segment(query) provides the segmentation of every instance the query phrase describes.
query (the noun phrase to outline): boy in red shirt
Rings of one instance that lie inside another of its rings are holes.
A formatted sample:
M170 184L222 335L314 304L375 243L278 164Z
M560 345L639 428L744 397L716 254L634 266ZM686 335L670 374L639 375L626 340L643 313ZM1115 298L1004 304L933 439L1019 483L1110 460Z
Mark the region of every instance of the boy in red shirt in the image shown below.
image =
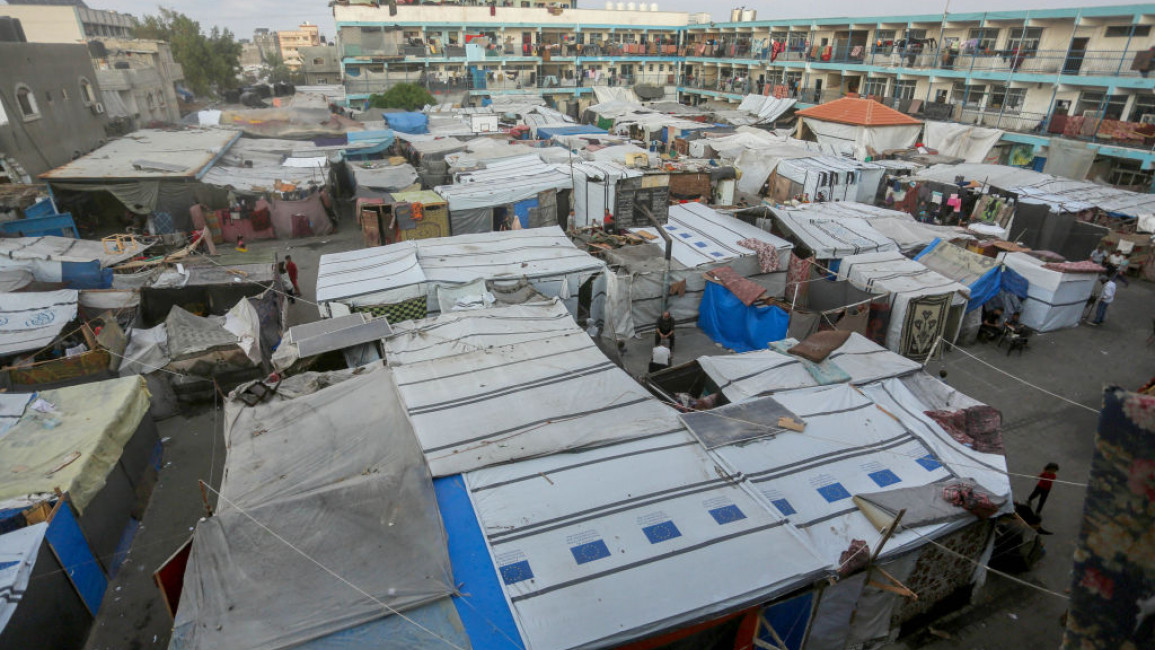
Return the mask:
M298 282L298 266L292 261L291 256L287 255L285 257L285 267L292 285L293 291L295 295L300 296L301 293Z
M1059 465L1053 462L1046 465L1043 471L1038 476L1040 480L1031 494L1028 499L1028 506L1035 500L1033 499L1039 498L1039 502L1035 510L1035 515L1040 515L1043 507L1048 497L1059 470Z

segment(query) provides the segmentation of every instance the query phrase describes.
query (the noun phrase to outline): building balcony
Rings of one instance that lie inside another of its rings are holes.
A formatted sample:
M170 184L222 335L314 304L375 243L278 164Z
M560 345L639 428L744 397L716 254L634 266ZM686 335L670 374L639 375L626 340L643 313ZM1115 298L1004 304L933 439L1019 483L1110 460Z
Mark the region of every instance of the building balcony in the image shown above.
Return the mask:
M361 79L347 77L343 82L348 95L359 95L381 93L398 84L405 83L416 84L435 94L463 92L514 92L518 91L535 92L548 92L553 91L581 93L595 87L630 87L641 84L659 86L676 85L676 76L658 73L608 77L603 75L599 78L564 79L554 75L540 75L522 71L515 78L493 79L476 79L466 75L457 78L439 79L425 79L415 74L406 79L397 77Z

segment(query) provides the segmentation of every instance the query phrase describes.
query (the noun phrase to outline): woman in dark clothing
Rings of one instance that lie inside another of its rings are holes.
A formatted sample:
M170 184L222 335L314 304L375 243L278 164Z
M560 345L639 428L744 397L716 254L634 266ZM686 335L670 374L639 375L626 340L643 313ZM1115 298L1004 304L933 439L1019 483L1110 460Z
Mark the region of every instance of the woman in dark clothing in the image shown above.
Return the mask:
M675 348L675 322L669 311L664 311L659 319L657 320L654 341L654 345L658 346L664 341L668 341L668 346L672 354Z

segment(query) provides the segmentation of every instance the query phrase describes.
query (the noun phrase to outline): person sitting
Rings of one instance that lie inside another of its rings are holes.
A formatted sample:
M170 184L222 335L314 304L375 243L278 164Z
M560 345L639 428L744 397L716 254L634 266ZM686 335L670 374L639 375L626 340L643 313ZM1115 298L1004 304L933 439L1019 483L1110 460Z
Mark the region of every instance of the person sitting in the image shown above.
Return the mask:
M659 344L653 347L651 361L649 364L648 372L653 373L670 367L671 363L671 350L663 344Z
M1090 259L1095 263L1101 265L1105 263L1107 256L1107 248L1104 244L1100 244L1090 255Z
M606 209L604 214L603 225L604 231L609 234L619 234L612 214L609 209Z
M1000 308L994 308L984 313L983 318L978 335L979 342L996 339L1002 332L1001 323L1003 316L1003 310Z
M654 339L654 346L660 345L664 342L668 342L669 349L672 357L675 346L675 322L669 311L664 311L656 323L656 329Z
M1019 335L1025 331L1026 327L1020 320L1021 312L1016 312L1003 324L1008 334Z

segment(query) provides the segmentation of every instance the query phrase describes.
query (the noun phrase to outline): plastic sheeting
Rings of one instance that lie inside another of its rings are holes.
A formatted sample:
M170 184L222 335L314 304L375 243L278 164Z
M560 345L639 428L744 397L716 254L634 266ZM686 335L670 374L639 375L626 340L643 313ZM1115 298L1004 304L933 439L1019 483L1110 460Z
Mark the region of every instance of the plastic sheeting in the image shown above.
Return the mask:
M715 341L737 352L763 349L771 342L785 339L789 322L789 315L778 306L746 306L726 288L713 282L707 282L699 310L698 327Z
M119 368L120 376L139 375L145 375L160 369L167 365L171 360L168 350L168 338L166 325L163 323L148 329L133 328L130 332L129 341L123 354L124 358Z
M423 113L416 112L408 113L401 113L385 112L382 116L392 130L404 133L420 134L427 133L428 117Z
M1041 332L1045 332L1078 325L1087 301L1091 296L1099 277L1097 273L1064 273L1044 268L1043 261L1024 253L1005 253L1000 258L1005 265L1025 278L1029 284L1027 295L1022 307L1021 320L1026 326Z
M0 632L2 632L18 608L25 592L28 588L33 570L49 524L41 522L0 536L0 595Z
M541 650L581 647L610 647L730 611L747 603L766 601L820 574L823 565L794 530L720 469L683 429L669 434L573 454L563 454L467 473L466 482L502 585L527 648Z
M104 486L107 475L119 461L125 444L133 435L149 408L149 394L141 377L128 377L39 392L39 397L56 408L50 413L29 410L0 440L0 500L50 492L57 488L67 491L74 506L82 513Z
M388 370L378 366L312 393L250 407L233 400L226 405L225 440L229 451L217 514L198 524L186 573L182 599L174 623L172 648L283 648L336 633L388 616L389 609L404 610L443 598L455 591L443 530L431 481ZM356 590L334 578L325 568L356 583Z
M225 317L199 317L185 310L178 305L173 305L164 323L167 332L168 350L172 360L187 359L213 350L232 349L240 344L237 335L224 328Z
M615 206L616 186L619 179L639 177L642 173L618 163L582 161L571 166L573 177L573 187L574 227L583 227L602 222L606 210Z
M416 170L408 164L367 168L361 163L349 163L349 168L352 172L357 186L385 192L392 192L405 189L417 182L418 178Z
M76 319L78 295L77 290L61 290L48 292L0 293L0 356L12 355L41 349L52 345L63 329Z
M973 311L984 304L1004 289L1022 298L1026 298L1026 289L1012 271L1005 274L1003 267L997 260L936 239L914 259L945 277L954 279L968 287L970 291L967 311Z
M827 216L824 204L811 204L819 207L797 209L773 208L774 217L783 229L791 233L820 260L838 259L851 255L873 252L898 251L897 244L873 228L867 220L855 217L836 215ZM764 219L759 221L763 229L769 229Z
M757 257L754 250L741 246L738 242L747 239L754 239L768 243L779 251L779 269L784 272L789 262L791 244L783 239L733 217L721 213L700 203L693 202L671 206L669 220L663 227L674 239L672 255L680 263L689 268L711 268L722 263L729 263L739 258L751 258L755 268L734 268L744 276L758 274ZM657 245L664 246L664 240L654 240ZM652 229L639 229L655 234Z
M932 121L925 121L924 126L923 142L927 148L937 150L939 155L955 158L962 158L968 163L981 163L985 161L991 150L999 141L1005 132L1001 130L964 124Z
M802 123L814 133L819 143L837 145L845 143L853 145L856 159L863 160L888 150L909 149L915 144L923 128L923 124L891 126L866 126L845 124L804 117Z
M444 476L498 463L679 430L675 411L657 401L636 382L606 358L582 329L578 328L560 303L543 306L514 306L443 314L437 318L395 324L396 334L385 342L386 356L433 475Z
M463 182L462 184L437 186L433 189L447 201L454 224L453 230L454 234L471 234L473 230L462 230L457 227L457 220L452 216L456 211L497 207L536 197L538 193L550 190L568 189L572 187L571 176L541 163L536 170L522 170L520 174L505 172L498 178L490 178L483 182ZM490 223L488 230L493 229Z

